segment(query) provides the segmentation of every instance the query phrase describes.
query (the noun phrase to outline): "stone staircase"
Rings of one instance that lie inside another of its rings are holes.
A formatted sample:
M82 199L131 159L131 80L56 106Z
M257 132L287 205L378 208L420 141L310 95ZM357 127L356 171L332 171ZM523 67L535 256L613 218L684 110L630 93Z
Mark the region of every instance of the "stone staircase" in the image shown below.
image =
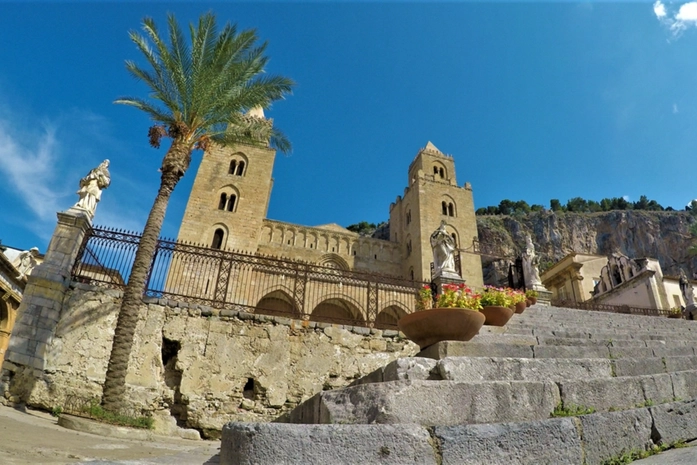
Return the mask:
M442 342L425 349L415 357L397 360L344 388L318 393L274 424L230 423L224 427L220 464L350 463L491 464L600 464L629 450L642 450L655 444L697 439L697 322L663 318L594 312L551 307L534 306L512 319L504 328L484 327L471 342ZM591 411L595 413L563 417L559 416Z

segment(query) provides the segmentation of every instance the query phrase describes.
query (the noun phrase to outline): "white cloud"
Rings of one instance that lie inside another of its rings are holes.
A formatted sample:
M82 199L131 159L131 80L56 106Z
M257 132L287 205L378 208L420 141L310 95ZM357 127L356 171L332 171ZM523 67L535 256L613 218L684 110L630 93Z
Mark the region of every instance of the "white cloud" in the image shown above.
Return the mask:
M55 127L48 125L41 131L33 135L27 134L21 137L13 130L8 122L0 119L0 171L14 192L39 219L43 220L52 219L58 208L58 199L65 194L64 190L56 187L55 178L57 173L52 169L56 166L58 146Z
M659 19L664 18L666 15L665 5L659 0L655 2L653 6L654 12Z
M688 2L681 5L678 9L677 13L672 14L661 0L657 0L653 5L653 10L658 20L668 28L672 33L674 37L679 37L688 27L697 27L697 1Z
M673 103L672 110L673 114L675 114L679 113L678 105L675 103Z
M630 196L628 195L623 195L622 197L625 201L629 202L630 200Z

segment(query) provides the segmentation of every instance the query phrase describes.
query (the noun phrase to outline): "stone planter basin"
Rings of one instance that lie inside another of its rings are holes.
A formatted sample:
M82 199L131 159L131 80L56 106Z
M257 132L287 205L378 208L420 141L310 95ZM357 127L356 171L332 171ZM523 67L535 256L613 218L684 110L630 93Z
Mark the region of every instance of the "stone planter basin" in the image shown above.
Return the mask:
M399 329L411 340L417 344L423 349L438 342L449 340L456 341L468 341L476 335L484 323L485 317L481 312L462 308L436 308L432 309L419 311L403 316L398 322Z

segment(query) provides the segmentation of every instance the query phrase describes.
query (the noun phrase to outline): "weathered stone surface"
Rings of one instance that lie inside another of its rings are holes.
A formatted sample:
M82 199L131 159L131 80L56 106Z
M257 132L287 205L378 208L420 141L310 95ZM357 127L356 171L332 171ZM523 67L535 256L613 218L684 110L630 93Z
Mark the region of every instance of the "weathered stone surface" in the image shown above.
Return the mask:
M438 369L443 379L462 382L477 381L512 380L529 381L554 381L595 378L608 378L612 376L611 365L609 359L553 359L505 358L486 358L448 357L438 362Z
M620 455L624 452L634 450L644 450L646 446L651 444L652 418L647 409L641 408L615 412L607 412L585 415L578 417L582 426L584 447L586 464L591 465L601 464L611 457Z
M659 440L664 443L670 443L682 440L690 441L697 438L697 400L689 400L691 401L669 403L652 407L649 410L653 418L655 430L659 436L653 440Z
M561 418L519 423L509 423L493 425L464 425L435 428L435 436L439 439L443 465L509 465L513 464L558 465L578 465L584 462L580 436L572 418Z
M667 357L664 357L665 365L667 372L671 372L688 370L692 370L697 368L697 357L693 356L671 356Z
M565 381L558 383L563 403L566 407L575 406L592 407L599 411L604 411L635 407L644 403L645 399L641 384L637 378L625 377L619 378Z
M415 425L291 425L274 423L260 424L228 423L223 427L220 457L220 465L242 465L263 464L267 465L316 464L420 464L427 465L436 464L436 455L430 443L431 439L426 429Z
M484 344L477 343L476 338L471 342L449 341L443 341L428 347L417 354L418 357L430 358L438 360L448 357L459 356L482 357L521 357L533 358L532 346L496 343Z
M584 358L609 358L609 353L608 348L604 346L593 346L589 345L575 346L533 346L534 358L573 358L577 359Z
M292 319L290 325L279 324L279 319L263 323L253 317L243 321L237 318L199 317L179 308L160 305L159 302L141 306L127 381L128 397L133 406L155 412L178 415L180 421L188 427L201 429L207 437L215 437L228 421L269 421L326 388L343 386L399 358L413 355L419 350L416 345L400 338L396 332L390 337L363 331L361 335L348 329L329 326L322 330ZM26 339L27 350L44 352L48 363L44 372L34 379L31 371L22 370L13 380L9 395L27 399L30 405L48 408L64 404L66 395L77 395L84 398L100 396L111 346L120 294L98 288L76 289L69 291L63 315L49 344ZM18 365L34 366L34 357L17 353ZM168 355L170 362L165 366L162 356L165 343L169 348L178 347L177 351Z
M408 380L418 380L441 379L435 369L438 361L432 359L419 357L409 357L395 360L384 367L380 368L369 374L354 381L351 386L360 384L377 383L385 381Z
M674 397L681 400L685 400L693 398L697 398L697 371L693 370L688 371L683 371L675 372L670 374L673 386Z
M664 365L663 359L659 357L652 357L650 358L626 358L614 360L612 362L614 366L616 376L636 376L648 374L663 373L667 370Z
M471 383L461 383L450 381L394 381L375 384L368 384L320 393L319 423L359 424L382 423L415 423L427 426L438 425L453 425L467 423L490 423L512 421L521 421L548 418L560 400L556 384L549 382L504 381Z

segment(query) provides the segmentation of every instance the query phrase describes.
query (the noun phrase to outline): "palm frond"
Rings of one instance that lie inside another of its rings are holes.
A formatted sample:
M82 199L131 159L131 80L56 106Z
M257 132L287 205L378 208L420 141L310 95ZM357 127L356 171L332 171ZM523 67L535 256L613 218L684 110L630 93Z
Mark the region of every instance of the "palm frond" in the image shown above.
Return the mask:
M269 121L254 121L243 114L255 107L266 108L292 91L293 82L285 77L264 75L264 70L268 62L265 43L259 44L255 30L238 31L234 25L227 24L218 32L214 14L208 13L200 16L197 24L190 24L187 39L172 15L168 15L168 35L162 36L151 18L143 19L143 35L133 32L129 36L150 66L143 67L130 60L125 65L130 74L149 87L149 100L130 98L119 99L115 102L131 105L144 111L155 120L171 128L177 128L177 134L185 134L186 140L195 142L204 138L227 144L235 141L260 145L272 144L284 152L291 148L284 136L273 128ZM151 102L160 102L160 106Z

